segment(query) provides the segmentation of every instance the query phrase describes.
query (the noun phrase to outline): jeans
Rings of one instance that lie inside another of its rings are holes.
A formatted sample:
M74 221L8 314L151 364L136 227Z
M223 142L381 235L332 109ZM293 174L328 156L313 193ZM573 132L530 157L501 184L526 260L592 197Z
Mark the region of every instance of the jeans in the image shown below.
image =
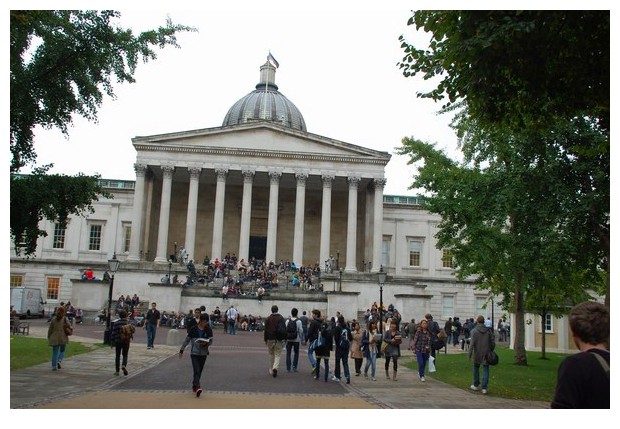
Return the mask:
M64 344L60 345L53 345L52 348L53 348L52 355L52 368L57 368L57 365L62 362L65 352L66 346L67 345Z
M299 355L299 351L300 343L296 341L287 341L286 348L286 363L287 371L290 371L290 369L296 370L298 366ZM292 367L291 364L291 348L294 354L293 358Z
M343 350L337 346L335 355L336 353L335 377L340 378L341 373L340 368L341 361L345 377L348 381L350 378L350 374L348 360L348 350Z
M121 344L117 343L115 347L115 369L118 373L120 369L121 353L122 355L122 366L125 367L127 366L128 357L129 343Z
M482 365L483 369L482 382L482 389L486 390L488 386L489 376L489 366L487 365ZM474 364L473 373L473 383L476 387L480 385L480 381L479 370L481 365L479 364Z
M420 378L425 376L425 368L426 364L429 359L429 355L430 354L417 351L416 352L416 356L418 364L418 370Z
M205 355L193 355L192 353L191 358L193 373L192 388L200 388L200 381L203 369L206 362L207 356Z
M154 340L156 335L157 325L148 323L146 324L147 338L147 347L153 348L154 344Z
M312 369L316 367L316 361L314 353L314 351L311 347L312 343L311 341L308 347L308 354L307 352L309 362Z
M320 367L321 359L323 359L324 363L325 370L324 381L326 382L328 381L329 373L329 357L317 357L316 362L315 369L316 367L315 379L319 379L320 373Z
M236 322L233 320L229 320L228 322L229 334L234 335L236 335Z
M364 372L365 375L367 375L369 367L370 367L371 371L371 377L375 379L376 373L376 364L377 354L375 353L370 352L370 356L366 358L366 362Z

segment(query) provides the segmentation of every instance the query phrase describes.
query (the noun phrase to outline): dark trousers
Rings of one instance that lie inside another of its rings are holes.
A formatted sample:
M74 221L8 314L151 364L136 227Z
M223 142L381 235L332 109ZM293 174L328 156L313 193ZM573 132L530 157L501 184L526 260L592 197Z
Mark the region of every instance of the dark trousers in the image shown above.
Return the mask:
M286 346L286 363L287 371L290 371L291 367L295 370L298 366L299 355L299 351L300 343L296 341L287 341ZM291 351L293 351L294 357L293 355L292 366L291 363Z
M363 362L363 358L354 358L355 369L355 373L359 375L361 373L361 369Z
M205 355L195 355L191 354L191 359L193 371L193 378L192 385L195 389L200 387L200 381L203 370L206 362L207 356Z
M344 350L337 346L336 351L336 358L335 373L334 371L335 377L340 378L341 373L340 368L342 362L343 369L345 378L350 380L350 375L348 361L348 350Z
M117 343L115 347L115 368L116 372L120 372L120 367L121 355L122 353L122 366L125 367L127 366L129 343L123 344Z

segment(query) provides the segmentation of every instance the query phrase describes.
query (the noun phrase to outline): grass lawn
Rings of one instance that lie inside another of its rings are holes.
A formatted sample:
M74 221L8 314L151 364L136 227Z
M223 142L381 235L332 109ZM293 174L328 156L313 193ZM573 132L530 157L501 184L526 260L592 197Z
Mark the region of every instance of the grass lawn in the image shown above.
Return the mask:
M489 395L521 400L530 400L550 402L553 398L557 376L557 369L566 354L546 353L547 359L543 360L541 352L527 352L527 358L528 366L521 366L513 364L514 358L514 351L503 346L498 345L495 350L500 359L498 366L490 366ZM467 353L450 353L453 346L449 346L447 355L441 351L437 357L437 372L431 373L425 372L432 378L463 389L468 389L473 381L473 364L468 358ZM405 366L416 371L418 367L415 357L412 361L407 361ZM482 377L482 367L480 373Z
M26 337L22 336L10 336L10 370L20 369L47 362L51 363L52 348L48 344L47 339ZM66 347L65 358L89 352L98 347L102 347L102 344L86 344L74 342L70 342Z

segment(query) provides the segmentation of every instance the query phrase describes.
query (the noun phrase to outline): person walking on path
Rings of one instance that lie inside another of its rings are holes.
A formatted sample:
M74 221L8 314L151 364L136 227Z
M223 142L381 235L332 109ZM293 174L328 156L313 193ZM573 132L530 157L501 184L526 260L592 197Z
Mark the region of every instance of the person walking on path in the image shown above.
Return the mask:
M111 346L115 347L115 375L119 376L119 369L122 369L124 376L128 375L127 367L129 346L135 329L127 320L127 310L120 310L119 315L120 319L114 322L112 327L110 340ZM121 365L121 354L122 356L122 368Z
M297 372L299 357L299 352L300 344L303 333L302 323L300 319L297 318L298 312L298 308L293 308L291 311L291 317L286 322L287 331L286 354L286 362L287 372L294 371L292 372ZM291 363L291 351L294 355Z
M264 334L264 340L267 346L269 354L269 374L273 376L274 378L277 377L282 350L286 336L286 328L285 320L282 315L278 313L278 306L274 304L271 308L271 314L265 319Z
M71 327L65 317L66 311L64 306L60 306L56 309L54 318L50 322L47 335L48 341L48 345L52 347L52 370L55 371L61 368L61 363L64 357L66 346L69 341L66 331L72 328Z
M362 339L362 346L365 359L366 357L366 362L364 370L364 376L368 378L368 370L371 369L371 380L376 382L376 362L378 350L378 344L380 344L381 339L377 342L379 332L375 321L371 320L368 324L366 329L363 334Z
M355 376L359 376L361 373L361 369L363 361L364 356L361 348L362 336L363 334L360 328L360 324L356 321L357 322L353 322L351 336L352 334L351 349L351 357L354 361L355 371Z
M320 310L314 309L312 311L312 319L309 324L307 337L308 347L308 359L312 369L312 374L314 375L316 371L316 361L315 356L314 341L317 340L320 329L322 323L321 314Z
M432 344L432 336L428 328L428 321L424 318L419 324L415 332L412 342L412 349L415 353L418 365L418 369L419 377L422 382L425 382L425 368L430 356Z
M324 377L324 381L327 382L329 378L329 365L330 353L333 348L333 336L331 326L325 321L321 323L317 337L317 341L319 341L319 335L322 342L315 349L316 358L315 375L317 381L320 377L320 369L321 359L323 359L325 372Z
M486 359L487 353L495 348L495 342L492 328L485 326L485 320L483 316L479 315L476 320L477 323L472 332L469 353L469 358L473 358L473 384L469 387L477 392L481 383L482 394L486 394L488 390L489 372L489 365ZM481 364L483 368L482 383L480 381L480 368Z
M558 369L558 375L554 397L551 403L551 408L610 409L610 353L608 349L610 330L610 315L609 308L600 303L592 302L584 302L577 305L571 310L568 320L574 341L580 352L566 357L561 363Z
M341 364L344 375L347 384L350 384L350 372L348 362L350 348L352 337L351 333L348 328L343 315L338 316L338 317L334 332L334 336L336 348L335 352L336 356L335 373L332 379L334 381L339 382L341 378Z
M160 325L161 315L159 311L156 307L156 303L154 301L151 305L151 309L148 310L145 318L145 322L143 326L146 330L147 334L147 349L154 349L154 341L156 334L157 329Z
M390 379L389 372L389 366L391 360L393 363L393 380L397 382L397 376L398 366L397 362L400 355L400 346L402 339L400 332L397 329L397 322L392 321L389 328L384 335L383 341L387 343L388 345L385 351L385 370L387 379Z
M185 349L191 342L191 350L190 354L193 372L192 385L192 390L199 398L203 390L202 390L200 381L209 351L209 347L212 343L213 339L213 332L209 323L209 315L206 313L201 313L198 325L194 325L189 331L184 341L181 346L179 353L179 359L182 358Z
M308 332L309 319L306 313L306 311L303 311L302 314L299 319L301 320L302 328L302 334L301 343L305 345L307 344L308 340L307 336Z

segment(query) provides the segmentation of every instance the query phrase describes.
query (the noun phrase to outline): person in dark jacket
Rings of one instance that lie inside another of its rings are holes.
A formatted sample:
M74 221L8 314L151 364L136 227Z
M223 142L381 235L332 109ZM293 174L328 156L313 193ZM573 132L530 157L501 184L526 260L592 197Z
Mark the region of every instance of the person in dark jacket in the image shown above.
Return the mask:
M475 391L479 390L480 382L480 366L482 365L483 369L482 382L482 393L486 394L488 390L489 372L489 365L486 359L487 353L495 348L495 342L492 329L485 326L485 320L483 316L479 315L476 320L477 323L472 332L469 353L469 358L473 358L473 384L469 387Z
M420 323L415 332L412 342L412 349L415 353L418 365L418 369L419 377L422 382L425 382L425 370L427 362L429 361L432 344L432 339L430 331L428 329L428 323L426 319L423 319Z
M277 377L282 350L286 341L286 330L284 326L284 338L280 338L278 333L280 324L285 326L285 318L277 312L279 310L277 305L273 305L271 308L271 313L265 321L264 340L269 352L269 374L273 376L274 378Z
M115 375L119 375L119 371L121 368L121 354L122 356L122 370L124 375L127 376L128 372L126 368L128 361L128 354L130 343L130 341L121 342L121 336L120 334L122 327L128 324L127 311L123 309L119 311L119 319L114 322L111 329L110 340L111 346L115 348Z
M316 371L316 360L314 356L314 342L317 338L322 323L321 314L320 310L314 309L311 314L312 315L312 319L309 324L307 337L308 347L308 357L310 365L312 369L312 374L314 375Z
M320 327L320 331L319 332L321 336L323 341L322 345L315 348L316 359L315 374L315 378L317 381L320 377L320 367L321 359L323 359L325 372L324 381L327 382L329 374L329 365L330 351L333 350L333 337L332 330L330 324L323 322Z
M610 409L610 353L608 349L610 328L610 315L609 308L600 303L592 302L584 302L577 305L571 310L568 320L574 341L580 352L565 358L559 366L555 394L551 404L551 408L593 409Z
M198 398L202 392L200 380L209 352L209 347L213 341L213 332L209 324L209 315L206 313L201 313L198 325L193 326L188 332L186 337L180 348L179 354L179 358L182 358L185 349L191 342L191 359L193 371L192 389Z
M348 362L348 356L352 339L351 333L345 322L344 316L340 315L335 326L334 333L334 337L336 349L335 352L336 357L335 372L332 380L338 382L340 381L341 371L341 362L347 385L350 384L350 372ZM347 341L341 341L341 336L346 336Z

